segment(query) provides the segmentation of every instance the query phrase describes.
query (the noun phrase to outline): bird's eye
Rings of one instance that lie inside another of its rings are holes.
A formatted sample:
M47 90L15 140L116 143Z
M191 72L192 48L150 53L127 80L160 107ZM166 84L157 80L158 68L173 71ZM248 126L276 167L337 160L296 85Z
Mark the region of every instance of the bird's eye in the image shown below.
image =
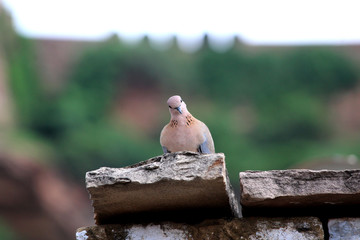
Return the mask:
M170 106L169 104L169 108L173 108Z
M182 98L180 101L183 102Z

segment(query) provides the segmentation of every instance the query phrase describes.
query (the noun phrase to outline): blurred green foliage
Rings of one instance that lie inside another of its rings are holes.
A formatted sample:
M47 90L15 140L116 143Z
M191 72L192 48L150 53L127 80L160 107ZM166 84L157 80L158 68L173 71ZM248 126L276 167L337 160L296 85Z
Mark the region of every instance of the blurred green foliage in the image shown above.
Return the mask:
M18 48L11 52L9 59L9 65L10 85L16 106L16 110L19 123L26 128L30 128L37 124L38 112L41 106L42 94L36 71L37 67L34 63L34 54L31 40L21 37L16 38Z
M27 39L16 34L13 28L11 18L4 9L1 9L0 20L0 50L3 54L5 59L7 60L6 66L10 81L10 87L16 106L16 111L18 118L18 123L25 127L31 127L36 122L37 114L41 100L41 96L42 92L40 88L40 84L38 80L37 71L37 67L34 60L34 51L31 40Z
M0 239L5 240L15 240L20 238L17 238L15 233L11 230L7 224L0 218Z
M57 163L79 178L83 178L85 171L104 166L123 166L143 160L162 153L158 138L162 127L167 121L158 123L152 132L142 133L133 126L113 123L112 113L117 97L123 95L129 88L160 92L163 101L157 104L164 105L163 116L168 115L165 103L168 97L177 93L183 96L191 112L208 125L213 135L217 151L226 153L231 178L236 182L238 172L249 169L276 169L287 168L295 163L314 156L339 153L346 154L352 153L359 154L359 144L349 144L333 138L331 126L328 121L327 104L333 95L357 86L358 73L350 60L326 47L298 47L279 52L271 50L255 52L246 51L247 46L238 43L225 52L215 52L206 41L201 49L194 53L185 53L174 45L166 50L155 50L146 38L136 45L127 45L114 36L87 49L75 65L65 88L57 96L47 96L42 89L37 72L37 68L32 60L34 56L32 41L18 36L13 36L15 41L0 40L7 50L10 71L11 87L16 105L19 124L24 131L29 131L46 140L53 148Z

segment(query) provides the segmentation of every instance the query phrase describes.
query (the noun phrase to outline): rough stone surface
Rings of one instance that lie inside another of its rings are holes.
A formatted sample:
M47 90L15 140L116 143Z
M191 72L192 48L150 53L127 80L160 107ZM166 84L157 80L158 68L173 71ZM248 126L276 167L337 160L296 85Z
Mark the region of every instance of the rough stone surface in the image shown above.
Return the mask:
M324 239L324 235L321 222L317 218L311 217L301 217L299 218L249 218L235 219L227 221L222 219L203 222L199 224L164 223L143 225L107 225L87 227L78 229L76 235L78 240L127 240L142 239L146 240L150 239L163 240L167 239L172 240L176 239L183 240L185 239L200 240L206 239L211 240L220 239L224 240L229 239L264 240L274 239L279 240L319 240Z
M86 173L86 183L94 208L96 224L132 222L181 221L200 221L208 218L231 217L240 217L239 205L235 197L229 181L225 165L224 154L201 154L189 152L165 154L126 168L102 168Z
M360 238L360 218L341 218L337 219L330 219L328 223L329 235L329 240L359 240Z
M360 170L329 171L329 170L316 171L310 170L277 170L275 171L248 171L240 173L241 202L244 216L257 215L295 215L293 214L320 216L348 216L359 215L360 211L353 211L359 209L360 195ZM278 211L282 209L285 211Z

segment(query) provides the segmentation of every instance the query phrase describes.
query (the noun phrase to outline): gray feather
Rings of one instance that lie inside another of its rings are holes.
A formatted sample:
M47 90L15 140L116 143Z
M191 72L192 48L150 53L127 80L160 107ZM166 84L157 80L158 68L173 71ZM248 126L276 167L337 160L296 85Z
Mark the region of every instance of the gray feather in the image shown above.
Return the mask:
M163 152L166 153L170 153L170 151L168 151L168 149L166 147L162 146Z
M202 144L199 145L198 151L201 153L210 154L211 152L208 146L208 143L206 139Z

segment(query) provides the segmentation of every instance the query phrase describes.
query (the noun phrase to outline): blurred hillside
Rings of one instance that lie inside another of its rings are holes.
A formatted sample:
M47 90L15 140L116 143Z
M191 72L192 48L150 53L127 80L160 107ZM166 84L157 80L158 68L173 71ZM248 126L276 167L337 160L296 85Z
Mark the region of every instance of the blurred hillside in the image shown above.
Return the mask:
M206 123L212 132L217 152L225 152L230 175L235 186L238 172L250 169L264 170L289 168L302 162L339 155L360 154L360 90L359 85L360 45L348 46L249 46L234 37L234 45L228 50L221 52L212 49L208 36L204 36L202 48L194 53L183 52L177 45L175 37L169 48L161 50L154 48L146 36L141 42L132 44L126 43L114 35L101 42L88 42L46 39L30 39L20 36L14 31L10 15L0 9L0 154L4 162L21 157L51 169L56 168L64 178L71 179L82 185L85 172L103 166L122 167L163 153L158 140L161 129L169 120L166 99L176 93L182 96L193 115ZM16 239L15 234L0 227L0 239ZM0 219L0 225L7 224L7 219Z
M270 169L287 168L300 161L324 155L357 153L355 147L350 149L347 141L356 138L360 128L360 119L357 109L359 99L357 67L360 63L355 52L360 50L359 46L308 46L304 47L258 46L246 46L237 38L233 47L224 52L217 52L212 49L205 35L202 49L194 53L185 53L178 48L175 37L170 48L165 50L155 50L146 36L139 44L129 45L114 36L102 42L87 42L40 39L31 40L34 45L34 58L39 73L38 80L44 91L36 98L43 98L38 114L34 114L28 129L51 145L57 145L55 153L59 165L70 164L74 175L82 177L84 171L104 165L123 166L161 153L158 141L160 131L169 118L165 102L168 97L174 94L182 95L193 114L208 124L215 138L217 151L225 152L235 174L241 169Z

